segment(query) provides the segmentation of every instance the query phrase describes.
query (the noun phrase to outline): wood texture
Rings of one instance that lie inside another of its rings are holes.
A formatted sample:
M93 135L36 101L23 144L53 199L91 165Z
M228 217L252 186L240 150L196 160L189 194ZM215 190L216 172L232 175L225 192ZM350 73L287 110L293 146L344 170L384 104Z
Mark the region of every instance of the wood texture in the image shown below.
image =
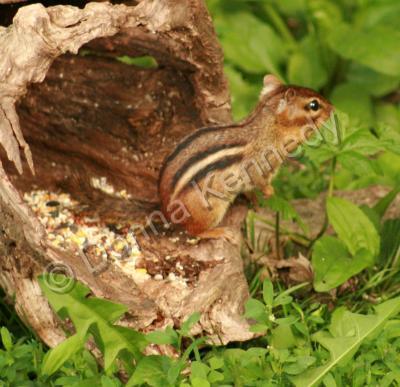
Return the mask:
M171 324L178 327L193 311L202 311L202 319L193 332L207 334L213 342L221 343L252 338L247 322L241 317L248 292L239 248L224 241L201 242L198 246L188 245L178 230L149 238L138 236L143 255L141 265L151 271L157 259L165 271L170 264L162 260L169 254L187 265L191 281L186 289L177 288L173 282L149 280L144 283L137 283L112 264L95 276L80 255L51 248L44 229L21 199L22 194L36 188L69 192L104 221L117 221L130 216L145 223L147 216L158 202L156 187L158 171L163 158L180 138L200 125L231 121L228 87L223 74L223 58L205 4L199 0L167 0L153 1L143 0L137 6L113 5L106 3L89 3L83 9L67 6L46 7L36 4L20 8L9 28L0 28L0 107L1 143L4 148L0 180L0 229L0 251L2 255L0 283L10 294L16 294L17 311L48 345L54 346L64 338L58 322L41 295L35 278L51 265L58 264L73 271L74 275L90 287L94 295L125 303L130 311L121 323L145 331ZM93 177L105 176L118 189L125 189L133 196L130 201L114 199L93 189L89 182ZM115 57L122 55L152 55L159 65L155 68L145 69L121 63ZM237 205L227 220L239 235L245 208ZM84 48L86 55L74 55L88 42Z

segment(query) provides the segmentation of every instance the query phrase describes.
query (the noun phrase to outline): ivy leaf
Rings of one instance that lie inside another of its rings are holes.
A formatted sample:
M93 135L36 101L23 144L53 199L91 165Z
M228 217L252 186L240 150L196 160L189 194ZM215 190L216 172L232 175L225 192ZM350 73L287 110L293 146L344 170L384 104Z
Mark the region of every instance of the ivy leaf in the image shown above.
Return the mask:
M344 243L352 255L355 255L359 250L364 249L371 254L372 257L376 257L379 252L380 239L377 231L372 223L359 207L344 199L335 197L327 198L327 212L329 220L339 237Z
M87 333L91 333L102 351L104 355L104 361L106 371L111 366L120 352L125 349L134 355L136 359L141 358L141 352L148 343L144 335L132 329L119 326L114 326L113 323L125 313L127 309L124 305L113 303L107 300L93 297L89 298L87 297L90 291L87 287L76 281L74 285L70 291L66 293L60 293L55 291L49 286L45 276L39 276L39 282L40 286L53 308L64 316L68 314L74 324L76 330L79 337L84 337Z
M371 315L363 315L341 310L337 314L333 316L329 331L321 331L312 336L312 339L320 344L330 352L330 359L326 364L308 371L298 376L290 378L296 387L308 387L317 386L330 371L337 365L341 365L350 360L363 342L368 338L381 331L386 323L391 317L400 312L400 298L395 298L375 307L375 314Z

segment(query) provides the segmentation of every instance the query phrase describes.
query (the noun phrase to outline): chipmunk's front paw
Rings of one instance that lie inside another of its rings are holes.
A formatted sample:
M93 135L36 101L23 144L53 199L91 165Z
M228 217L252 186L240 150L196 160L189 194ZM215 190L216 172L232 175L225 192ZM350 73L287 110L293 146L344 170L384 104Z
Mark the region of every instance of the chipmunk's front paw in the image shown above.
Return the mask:
M268 198L274 195L274 189L272 185L268 185L264 187L262 191L265 197Z

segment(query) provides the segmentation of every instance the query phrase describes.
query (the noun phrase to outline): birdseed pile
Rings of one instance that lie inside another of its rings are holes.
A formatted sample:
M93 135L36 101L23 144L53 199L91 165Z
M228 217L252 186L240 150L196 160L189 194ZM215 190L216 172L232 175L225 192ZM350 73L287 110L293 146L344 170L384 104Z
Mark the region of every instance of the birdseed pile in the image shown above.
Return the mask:
M85 216L84 207L65 193L55 193L42 190L36 190L24 194L24 199L47 230L49 242L55 247L65 250L74 250L84 254L89 262L113 262L136 280L144 280L150 277L145 268L136 268L137 261L141 254L133 230L133 225L123 224L103 225L101 220Z
M67 193L58 193L41 190L35 190L24 194L24 199L47 231L49 241L55 247L67 251L74 251L76 255L81 255L86 261L91 263L92 269L101 271L111 262L118 266L123 272L131 277L137 282L142 282L151 278L158 281L165 280L186 286L196 284L199 275L202 271L214 266L217 263L197 261L187 256L173 256L167 255L146 260L142 255L134 233L138 226L128 220L122 224L104 224L101 219L88 216L87 208L74 199ZM112 196L127 199L131 196L124 191L117 191L103 179L92 180L92 186ZM173 243L183 242L192 245L198 242L198 238L189 238L180 231L178 236L167 238ZM165 232L160 233L165 237Z

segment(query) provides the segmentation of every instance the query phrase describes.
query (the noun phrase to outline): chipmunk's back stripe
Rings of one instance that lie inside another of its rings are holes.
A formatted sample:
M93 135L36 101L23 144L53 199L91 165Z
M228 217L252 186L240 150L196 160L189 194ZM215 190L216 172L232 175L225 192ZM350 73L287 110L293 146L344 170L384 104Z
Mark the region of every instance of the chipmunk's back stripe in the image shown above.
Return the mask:
M196 173L186 184L181 191L187 189L191 185L197 183L197 184L205 177L210 173L223 170L233 165L242 161L244 156L242 154L233 155L224 157L215 162L208 165Z
M182 170L177 171L178 176L174 175L173 179L177 178L175 184L171 184L171 188L174 189L171 196L172 201L193 179L197 174L205 169L210 165L214 165L217 161L229 159L229 157L238 156L243 157L243 153L245 146L241 144L234 146L219 146L204 152L201 154L197 154L192 157L197 159L195 160L189 159L190 163L185 168L185 163Z
M235 127L235 124L226 125L211 127L207 127L201 128L197 130L184 139L181 143L178 144L174 150L165 160L159 174L161 180L164 171L168 164L175 159L180 152L188 146L194 141L198 138L207 133L218 131L229 128Z
M235 148L239 151L242 150L245 145L244 141L240 142L238 142L227 144L218 145L210 148L205 151L199 152L194 155L188 159L186 161L178 170L175 174L170 185L174 187L182 176L192 167L203 160L205 160L223 150Z

